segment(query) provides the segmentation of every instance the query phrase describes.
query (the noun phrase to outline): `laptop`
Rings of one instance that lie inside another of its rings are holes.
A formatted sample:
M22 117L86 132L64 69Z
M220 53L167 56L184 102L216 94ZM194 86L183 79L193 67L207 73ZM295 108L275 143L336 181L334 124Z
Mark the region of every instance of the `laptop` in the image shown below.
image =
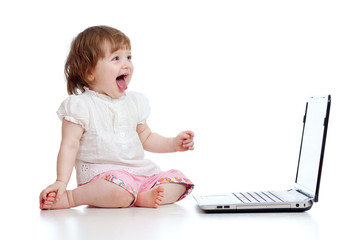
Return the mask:
M319 191L326 139L329 117L331 101L331 94L324 96L310 96L306 104L305 114L303 120L303 128L297 169L294 188L289 190L281 191L236 192L222 194L200 195L193 195L200 208L206 212L290 212L295 211L297 212L310 210L314 202L318 202L319 196Z

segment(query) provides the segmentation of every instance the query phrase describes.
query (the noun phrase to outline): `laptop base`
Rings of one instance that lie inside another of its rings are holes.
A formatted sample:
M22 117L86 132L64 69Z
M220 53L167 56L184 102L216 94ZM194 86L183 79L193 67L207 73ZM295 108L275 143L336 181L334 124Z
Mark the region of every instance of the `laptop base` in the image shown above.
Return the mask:
M289 208L283 209L240 209L215 209L209 210L201 209L200 205L199 207L201 210L202 211L206 213L273 213L271 212L275 213L284 212L282 213L289 212L304 212L310 209L311 209L312 205L312 201L310 206L306 208L293 208L287 209Z
M223 212L227 213L236 212L301 212L309 210L313 204L313 199L294 189L283 191L272 191L250 192L242 192L207 195L194 195L195 200L197 201L199 206L204 212L212 213L218 213Z

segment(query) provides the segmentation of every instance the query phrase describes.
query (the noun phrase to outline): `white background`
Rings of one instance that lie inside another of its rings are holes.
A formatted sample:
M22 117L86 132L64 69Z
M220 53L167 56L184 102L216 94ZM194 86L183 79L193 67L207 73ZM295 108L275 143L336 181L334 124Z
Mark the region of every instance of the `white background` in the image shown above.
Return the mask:
M67 96L63 67L72 39L85 28L95 25L108 25L119 29L130 37L135 71L129 89L144 93L150 100L152 112L148 122L153 131L168 136L174 136L182 130L190 129L195 132L196 150L192 152L159 155L147 153L147 157L157 162L163 169L178 168L196 183L195 193L240 190L260 190L269 187L279 189L292 187L295 177L306 98L310 95L331 94L333 98L325 156L319 206L332 203L335 190L357 189L360 154L359 149L359 88L357 84L360 78L360 4L356 1L257 1L120 1L23 1L1 2L0 7L0 61L1 91L0 95L1 185L1 205L7 209L3 217L12 218L14 214L10 209L16 208L37 209L39 192L56 179L56 159L61 137L61 123L55 113L60 104ZM68 187L73 189L76 185L73 177ZM360 196L356 193L351 193L355 198Z

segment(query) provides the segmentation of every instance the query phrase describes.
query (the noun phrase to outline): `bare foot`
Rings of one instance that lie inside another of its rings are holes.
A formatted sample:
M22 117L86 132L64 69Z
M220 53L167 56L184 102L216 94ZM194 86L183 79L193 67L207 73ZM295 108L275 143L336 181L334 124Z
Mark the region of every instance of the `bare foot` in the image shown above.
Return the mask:
M49 193L46 200L40 205L41 210L63 209L71 208L72 206L72 194L71 192L67 190L62 196L60 200L58 201L56 201L55 196L56 198L56 193L54 192Z
M160 204L163 198L164 188L160 185L159 185L145 192L142 192L138 194L137 199L135 203L135 206L140 207L157 208Z

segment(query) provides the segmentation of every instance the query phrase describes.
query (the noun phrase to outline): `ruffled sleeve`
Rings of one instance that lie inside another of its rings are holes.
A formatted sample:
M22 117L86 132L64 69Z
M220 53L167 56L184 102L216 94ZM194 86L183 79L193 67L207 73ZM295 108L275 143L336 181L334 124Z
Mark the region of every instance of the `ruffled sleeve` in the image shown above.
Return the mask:
M89 111L88 104L79 96L81 95L72 95L70 96L64 100L60 106L57 112L57 114L60 120L66 119L67 120L80 125L86 130L88 129L89 121Z
M148 98L144 95L140 93L136 92L129 92L128 94L134 101L137 108L138 115L137 118L137 124L144 124L149 116L151 111L149 102Z

